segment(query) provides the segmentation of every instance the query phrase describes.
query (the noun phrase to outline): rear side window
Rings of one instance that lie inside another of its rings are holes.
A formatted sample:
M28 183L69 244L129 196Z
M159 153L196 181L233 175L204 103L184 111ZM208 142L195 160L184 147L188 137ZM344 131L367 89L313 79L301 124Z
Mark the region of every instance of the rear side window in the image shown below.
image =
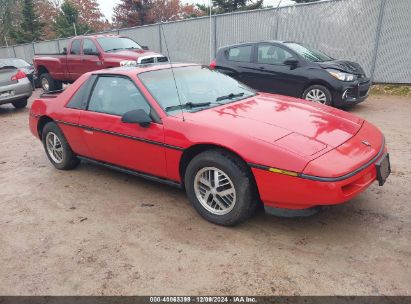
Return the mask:
M142 109L148 114L150 115L151 110L150 106L133 82L127 78L115 76L102 76L99 77L91 95L88 108L89 111L97 112L121 116L132 110Z
M71 47L70 54L77 55L81 54L80 53L80 47L81 41L78 39L74 40L73 41Z
M83 110L86 108L88 99L90 94L90 91L92 87L95 80L96 76L92 75L89 79L85 81L73 96L70 100L66 107L68 108L75 109Z
M232 61L247 62L251 62L251 57L253 46L251 45L249 46L244 46L236 47L229 49L228 54L227 53L228 60Z

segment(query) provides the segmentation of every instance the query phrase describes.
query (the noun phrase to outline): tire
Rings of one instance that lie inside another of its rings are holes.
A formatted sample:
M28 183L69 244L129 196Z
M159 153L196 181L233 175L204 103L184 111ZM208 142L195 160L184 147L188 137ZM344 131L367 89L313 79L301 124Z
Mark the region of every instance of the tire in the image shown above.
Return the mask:
M227 151L219 149L206 151L194 157L187 166L184 179L185 186L188 198L200 215L207 220L218 225L231 226L235 225L249 218L254 212L259 203L256 186L250 170L244 162L238 157ZM211 180L208 187L204 182L199 186L199 180L203 177L207 177L209 172L216 172L219 176L220 181L223 185L219 187L215 187L216 183ZM234 195L226 196L218 196L223 190L230 191L234 188ZM204 189L211 189L203 196ZM204 200L206 196L210 200ZM229 200L234 196L234 200ZM226 209L221 208L222 205Z
M45 92L48 92L60 90L62 89L62 82L54 79L52 77L49 73L44 73L40 75L40 82L41 86Z
M26 107L28 103L28 100L26 99L22 99L24 100L19 100L12 103L13 106L17 109L21 109Z
M75 168L80 162L80 161L73 152L66 139L62 133L57 125L53 122L48 122L44 127L42 131L42 140L45 151L50 161L57 169L62 170L70 170ZM52 148L49 149L47 143L48 141L53 142L55 135L58 141L53 143L54 147L53 148L58 150L54 153L51 152Z
M326 105L332 105L332 97L331 93L327 87L320 85L313 85L309 87L304 91L302 98L306 100L315 102L320 103Z

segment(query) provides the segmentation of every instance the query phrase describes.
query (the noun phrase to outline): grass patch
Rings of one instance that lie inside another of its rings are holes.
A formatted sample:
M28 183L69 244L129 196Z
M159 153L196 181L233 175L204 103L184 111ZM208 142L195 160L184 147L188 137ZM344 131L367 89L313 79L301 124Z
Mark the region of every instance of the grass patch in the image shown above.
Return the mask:
M411 86L401 85L373 85L370 92L373 95L386 95L405 96L411 96Z

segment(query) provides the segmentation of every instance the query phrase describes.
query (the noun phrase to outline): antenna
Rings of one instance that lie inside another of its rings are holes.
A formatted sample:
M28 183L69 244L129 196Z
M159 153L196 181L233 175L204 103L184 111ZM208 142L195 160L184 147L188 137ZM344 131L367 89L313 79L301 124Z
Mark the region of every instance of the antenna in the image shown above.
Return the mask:
M181 101L179 92L175 76L174 71L172 60L170 55L168 47L167 42L162 24L163 24L163 21L160 21L159 26L160 24L161 31L163 35L166 49L169 60L173 78L177 94L179 105L180 103L180 106L183 122L185 121L184 113L183 109L183 105Z

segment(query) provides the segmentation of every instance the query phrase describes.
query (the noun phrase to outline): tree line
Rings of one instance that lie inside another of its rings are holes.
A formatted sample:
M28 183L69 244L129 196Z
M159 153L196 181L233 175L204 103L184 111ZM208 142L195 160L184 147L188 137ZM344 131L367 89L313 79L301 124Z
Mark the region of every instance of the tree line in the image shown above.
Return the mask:
M209 14L210 7L199 4L187 4L179 0L122 0L114 7L112 20L107 20L101 11L97 0L0 0L0 46L62 38L120 28L137 26L196 17ZM264 7L263 0L212 0L212 14L218 14L244 10L260 9ZM296 2L310 2L319 0L292 0Z

